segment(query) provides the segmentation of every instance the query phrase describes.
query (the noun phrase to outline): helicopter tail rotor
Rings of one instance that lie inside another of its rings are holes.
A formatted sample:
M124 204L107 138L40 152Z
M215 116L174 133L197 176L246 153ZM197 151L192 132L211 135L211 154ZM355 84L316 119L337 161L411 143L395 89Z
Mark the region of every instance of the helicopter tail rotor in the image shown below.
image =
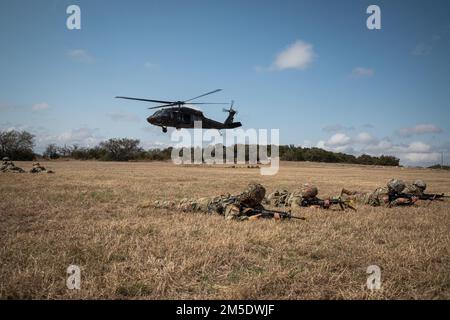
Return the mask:
M231 102L230 108L228 109L223 109L224 112L228 112L229 114L227 118L224 123L226 125L232 125L234 121L234 115L238 113L237 110L233 109L234 101L233 99Z
M233 110L234 100L233 101L232 99L231 104L229 109L223 108L222 110L223 112L227 112L234 115L238 113L238 111L234 109Z

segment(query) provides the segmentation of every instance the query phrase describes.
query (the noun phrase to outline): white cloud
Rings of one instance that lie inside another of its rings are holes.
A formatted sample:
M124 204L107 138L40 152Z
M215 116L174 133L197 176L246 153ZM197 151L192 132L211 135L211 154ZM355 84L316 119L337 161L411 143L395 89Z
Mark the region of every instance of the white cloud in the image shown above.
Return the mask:
M425 153L430 152L431 148L431 146L422 142L418 141L417 142L413 142L407 147L407 151L409 152L418 153Z
M36 134L37 146L37 150L43 151L48 144L53 143L60 145L77 145L83 147L91 147L95 146L100 142L104 140L104 137L100 135L98 129L92 129L84 127L83 128L71 129L63 132L59 134Z
M324 140L319 140L317 144L316 145L317 148L325 149L327 148L326 143Z
M96 60L85 50L81 49L73 49L75 50L71 50L67 53L69 57L73 60L79 62L88 63L92 63Z
M408 164L417 165L417 164L429 161L434 161L439 153L436 152L432 146L426 143L419 141L415 141L408 144L401 144L399 143L395 144L390 141L384 139L374 144L369 144L363 147L360 151L366 153L373 155L392 155L397 157L401 159L403 163Z
M157 149L155 148L161 149L166 148L171 146L170 143L167 143L159 141L141 141L141 145L145 150L152 149Z
M386 140L382 140L375 145L370 145L362 149L361 151L374 155L392 155L397 157L401 159L401 163L408 165L427 165L434 164L439 161L440 153L432 146L426 143L419 141L415 141L408 144L395 144Z
M356 78L369 77L373 76L374 74L374 70L370 68L361 67L357 67L352 70L352 76Z
M47 103L43 102L44 103L39 103L32 106L32 110L35 111L40 111L44 110L49 109L49 105Z
M311 141L309 140L304 140L302 144L300 146L304 148L311 148L313 145Z
M377 139L369 133L365 132L361 132L356 136L355 140L357 143L366 144L371 144L378 141L377 140Z
M431 124L419 124L413 127L402 128L397 132L399 136L405 137L409 137L414 135L418 135L432 133L441 133L442 129L439 127L435 125Z
M48 132L46 127L42 126L37 126L21 124L13 124L12 122L8 121L0 124L0 130L10 131L14 130L19 131L27 131L37 136L42 134L46 134Z
M308 67L312 62L316 56L313 49L313 45L305 42L301 40L298 40L289 46L284 50L278 54L275 60L269 70L276 71L280 71L289 69L293 69L302 70Z
M427 166L439 162L440 153L443 149L421 141L415 141L408 143L393 142L388 138L379 139L368 132L360 132L353 137L341 132L333 134L328 140L318 140L316 147L335 152L342 152L355 155L368 154L374 156L389 155L398 157L403 165L423 165Z
M393 147L393 143L391 141L384 139L379 141L378 142L367 145L363 147L364 152L375 154L383 153L387 153Z
M14 124L8 121L6 122L0 122L0 130L4 130L8 131L12 130L16 130L20 131L25 130L35 135L35 139L36 145L34 150L38 153L44 152L48 144L55 144L59 146L67 145L68 146L78 145L80 147L95 147L101 142L111 138L103 136L100 130L101 129L84 127L72 129L57 133L50 132L48 127L40 126L32 126L21 124ZM151 133L144 136L146 137L136 137L141 140L141 145L144 149L163 148L169 147L174 144L170 141L170 134L163 134L161 130L153 126L149 126L144 128L146 132ZM150 131L145 129L150 129L154 128Z
M326 145L333 147L342 146L346 145L350 143L351 139L350 137L343 133L335 133L326 143Z
M404 154L403 159L412 164L421 163L427 163L434 164L439 163L440 157L440 153L434 152L430 153L408 153Z

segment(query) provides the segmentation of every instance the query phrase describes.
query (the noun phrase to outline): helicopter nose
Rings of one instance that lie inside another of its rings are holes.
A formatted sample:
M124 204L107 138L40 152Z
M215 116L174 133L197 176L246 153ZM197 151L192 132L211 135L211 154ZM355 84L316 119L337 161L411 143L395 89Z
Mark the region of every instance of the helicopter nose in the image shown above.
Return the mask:
M156 118L152 116L149 116L147 119L147 121L151 124L155 124L156 120Z

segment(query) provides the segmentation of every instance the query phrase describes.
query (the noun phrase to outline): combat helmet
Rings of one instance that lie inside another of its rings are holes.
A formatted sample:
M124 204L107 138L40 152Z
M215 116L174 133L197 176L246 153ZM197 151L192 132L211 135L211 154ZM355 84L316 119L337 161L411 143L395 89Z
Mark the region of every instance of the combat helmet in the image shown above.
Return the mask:
M257 183L250 183L245 191L241 193L238 197L239 201L243 204L250 207L254 207L260 205L264 198L266 193L266 190L261 184Z
M306 199L308 199L316 197L318 193L318 189L315 185L307 184L303 184L301 188L301 196Z
M9 157L4 157L3 156L2 161L10 161Z
M422 190L423 191L427 188L427 184L422 180L419 179L419 180L414 181L413 185Z
M393 191L397 193L401 193L405 188L405 183L401 180L395 179L391 179L387 184L389 191Z

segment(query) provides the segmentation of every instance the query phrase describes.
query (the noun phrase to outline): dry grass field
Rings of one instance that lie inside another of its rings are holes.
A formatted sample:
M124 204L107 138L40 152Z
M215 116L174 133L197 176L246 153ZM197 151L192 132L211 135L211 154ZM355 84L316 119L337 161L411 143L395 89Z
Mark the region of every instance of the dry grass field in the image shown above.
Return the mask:
M295 220L278 222L267 220L240 222L226 221L220 216L174 212L162 209L145 208L145 204L159 199L210 196L228 192L237 193L251 181L262 182L269 193L276 188L292 189L307 181L319 185L320 196L335 195L344 187L370 191L393 177L411 180L421 177L428 182L430 192L450 192L450 172L425 169L409 169L306 163L282 163L279 174L272 176L261 176L258 169L206 167L184 167L161 162L133 163L56 161L40 163L57 172L53 174L0 174L0 298L53 299L67 298L152 299L450 299L450 202L421 203L416 207L391 209L359 207L357 212L328 211L309 208L295 214L308 217L308 221ZM382 289L371 293L366 287L366 267L374 264L381 267ZM81 266L81 290L67 290L66 285L66 269L71 263ZM19 166L28 170L32 167L30 162L15 162Z

